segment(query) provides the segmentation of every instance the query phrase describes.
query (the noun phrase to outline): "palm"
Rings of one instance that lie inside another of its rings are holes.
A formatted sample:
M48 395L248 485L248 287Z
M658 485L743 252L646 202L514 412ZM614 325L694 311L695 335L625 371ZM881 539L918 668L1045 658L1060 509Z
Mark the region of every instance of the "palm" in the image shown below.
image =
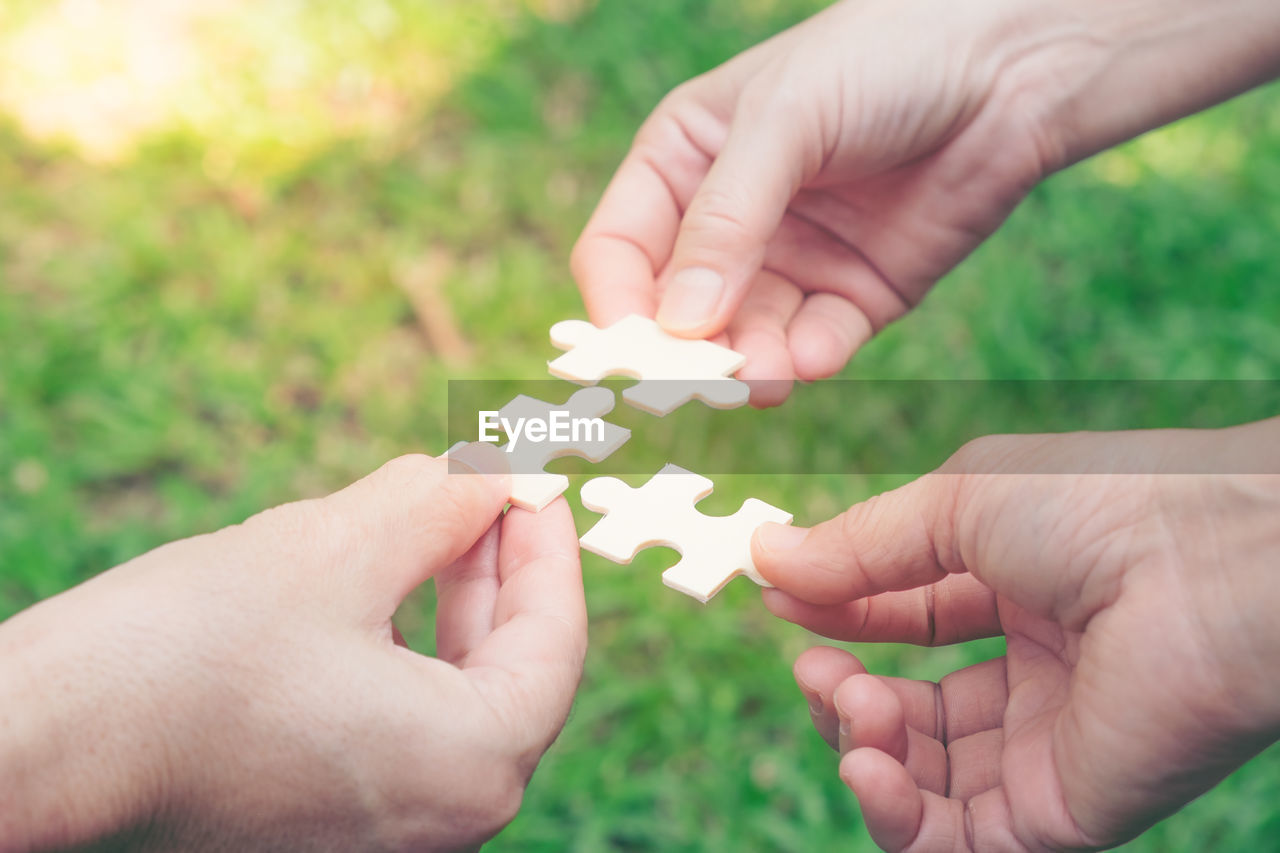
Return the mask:
M1062 768L1055 759L1056 742L1064 715L1090 716L1089 709L1069 705L1072 683L1080 663L1081 633L1068 631L1052 621L1038 617L1003 599L998 606L1006 632L1007 650L1005 659L1007 691L997 754L991 762L999 767L999 776L994 778L982 775L987 762L958 756L951 773L959 780L956 786L964 806L971 797L991 790L1008 804L1009 823L998 829L1014 834L1028 834L1051 847L1080 846L1086 839L1075 822L1063 792Z

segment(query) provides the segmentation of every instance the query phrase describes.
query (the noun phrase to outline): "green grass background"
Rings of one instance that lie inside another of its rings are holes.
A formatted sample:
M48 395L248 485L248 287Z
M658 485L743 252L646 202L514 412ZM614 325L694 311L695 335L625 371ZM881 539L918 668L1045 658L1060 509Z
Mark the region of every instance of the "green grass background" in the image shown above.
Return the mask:
M0 124L0 593L0 618L163 542L235 522L266 506L335 489L401 452L443 450L448 378L543 377L549 324L582 311L566 265L569 248L635 129L664 92L818 7L813 1L503 2L344 2L256 5L207 34L218 83L191 96L208 110L158 125L110 164L83 158L73 144L33 139L14 122ZM1039 187L1000 233L936 289L921 308L870 343L848 375L869 378L1015 378L1274 379L1280 376L1280 91L1260 91L1083 164ZM535 775L521 814L492 850L872 850L831 754L813 732L788 668L814 638L767 615L749 584L736 583L706 608L663 588L656 576L671 554L657 550L625 568L585 555L592 642L583 687L568 726ZM1131 846L1144 851L1280 849L1280 754L1273 750ZM902 479L838 475L722 477L704 509L728 513L750 494L792 510L810 524ZM874 670L928 679L1001 652L998 640L945 649L858 647ZM421 329L402 285L411 269L426 269L455 314L468 347L445 359ZM363 96L387 98L394 120L368 124L335 119L329 87L355 67ZM281 109L258 61L288 51L303 57L312 76L294 92L297 109ZM432 594L425 590L401 610L402 627L416 648L431 649ZM849 400L850 435L901 430ZM801 426L775 441L815 447L841 438ZM963 398L939 400L938 424L966 422ZM5 31L22 27L42 4L13 3ZM944 430L932 430L930 453L953 450ZM744 459L772 448L735 445Z

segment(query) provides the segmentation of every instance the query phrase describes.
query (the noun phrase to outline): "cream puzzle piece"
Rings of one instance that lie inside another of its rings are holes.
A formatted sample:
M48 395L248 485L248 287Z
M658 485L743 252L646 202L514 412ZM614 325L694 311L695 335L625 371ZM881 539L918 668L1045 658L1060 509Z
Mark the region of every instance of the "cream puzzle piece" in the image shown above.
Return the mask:
M579 540L583 548L618 563L629 564L639 550L656 545L670 546L681 553L680 561L662 574L663 583L705 603L737 575L743 574L761 586L770 586L755 569L750 553L750 540L755 529L765 522L790 523L793 515L756 499L748 499L734 515L721 517L707 516L697 511L694 505L713 491L713 483L708 479L670 463L638 489L615 478L596 478L584 484L580 493L583 506L606 515Z
M599 463L609 456L629 439L631 430L602 421L603 434L598 437L592 436L592 430L581 430L578 437L570 440L518 441L508 455L512 485L509 500L512 505L535 512L541 511L568 488L569 482L567 475L547 473L543 469L553 459L571 455L582 457L593 463ZM606 388L593 387L578 390L563 404L553 404L525 395L519 395L500 409L499 418L513 423L518 419L549 419L552 411L568 412L571 419L599 418L613 410L615 403L614 393ZM447 452L453 458L466 463L468 442L459 442ZM510 447L509 443L501 446L504 450Z
M548 370L555 376L584 385L592 385L609 375L629 375L642 381L623 391L623 398L630 405L656 415L666 415L695 397L710 406L723 409L739 407L747 402L750 387L730 376L745 363L745 355L704 340L687 340L667 334L652 320L633 313L603 330L581 319L558 322L550 330L551 343L566 353L548 363Z

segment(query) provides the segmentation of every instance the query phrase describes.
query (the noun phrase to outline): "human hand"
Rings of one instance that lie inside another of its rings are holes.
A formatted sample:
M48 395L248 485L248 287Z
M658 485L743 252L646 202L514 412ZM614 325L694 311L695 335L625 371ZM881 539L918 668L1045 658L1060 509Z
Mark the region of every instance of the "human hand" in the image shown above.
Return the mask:
M447 461L404 456L333 496L278 507L216 533L168 544L13 617L0 632L0 851L58 849L96 842L141 849L226 850L431 850L475 847L502 828L516 812L530 773L565 721L586 651L586 622L576 536L567 504L559 500L537 515L514 509L499 517L510 487L506 476L447 475ZM436 659L404 648L390 621L402 598L430 576L438 589Z
M1280 8L1271 0L1229 0L1230 9L1187 0L981 3L932 0L845 0L672 91L645 122L574 249L572 264L591 320L603 326L633 312L652 317L674 335L717 338L748 357L738 377L753 383L752 405L774 405L787 398L793 381L834 375L875 332L919 302L935 282L997 228L1033 185L1055 169L1266 79L1280 67Z
M770 611L837 640L937 645L1004 634L1007 656L953 672L937 684L871 675L849 652L823 647L811 649L796 661L795 674L821 735L842 754L839 775L858 797L871 838L889 851L1077 849L1110 846L1132 837L1189 801L1280 736L1280 701L1275 688L1280 646L1274 573L1280 554L1280 419L1223 431L990 437L968 445L936 473L863 503L808 531L767 526L753 542L756 567L779 589L764 591ZM1271 474L1160 474L1175 459L1208 472L1258 470Z
M831 375L875 332L919 301L934 281L989 235L1045 171L1034 125L998 84L1010 49L983 36L992 16L959 3L841 2L673 91L646 121L575 248L573 264L591 319L604 326L631 312L655 317L673 334L706 338L727 330L728 344L749 358L739 378L781 380L754 385L752 403L771 406L786 398L792 378L810 380Z

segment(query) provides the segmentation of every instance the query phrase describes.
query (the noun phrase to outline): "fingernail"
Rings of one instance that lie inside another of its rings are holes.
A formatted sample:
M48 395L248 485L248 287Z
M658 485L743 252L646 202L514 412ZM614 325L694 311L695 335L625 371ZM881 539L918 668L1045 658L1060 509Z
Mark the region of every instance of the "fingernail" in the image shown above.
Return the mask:
M842 743L847 742L851 729L850 717L844 713L835 697L833 695L833 707L838 717L838 730Z
M662 300L657 316L659 324L671 331L687 331L697 328L708 321L718 304L725 287L723 277L713 270L702 267L692 267L676 272Z
M825 706L820 693L802 688L802 692L805 696L808 702L811 715L818 716L824 712Z
M766 551L779 552L795 549L803 542L807 535L807 529L773 523L766 523L759 528L756 534L760 547Z

